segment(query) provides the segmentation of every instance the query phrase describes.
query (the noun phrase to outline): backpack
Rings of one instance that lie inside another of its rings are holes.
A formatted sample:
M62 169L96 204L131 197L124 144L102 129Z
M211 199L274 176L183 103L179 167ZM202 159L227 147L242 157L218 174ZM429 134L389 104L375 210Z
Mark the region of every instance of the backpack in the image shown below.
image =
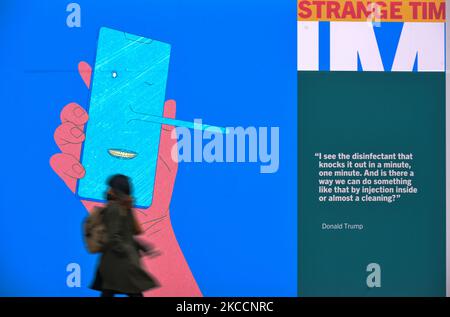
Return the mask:
M103 215L105 208L98 207L94 207L91 213L86 218L83 225L84 233L84 238L87 248L90 253L98 253L102 251L108 240L106 227L103 221Z

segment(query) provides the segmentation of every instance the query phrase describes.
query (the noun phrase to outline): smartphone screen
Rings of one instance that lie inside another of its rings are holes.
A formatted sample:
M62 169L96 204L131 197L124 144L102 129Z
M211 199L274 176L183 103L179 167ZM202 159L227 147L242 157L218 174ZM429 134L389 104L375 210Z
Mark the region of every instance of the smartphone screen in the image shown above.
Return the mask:
M139 119L147 115L163 116L163 111L170 55L170 44L104 27L101 27L99 34L95 65L93 70L91 92L88 112L89 118L86 128L86 136L81 155L81 162L86 171L84 178L80 179L77 185L77 193L83 199L98 201L105 201L106 181L110 176L120 173L131 178L134 190L135 206L147 208L152 202L161 128L161 124Z

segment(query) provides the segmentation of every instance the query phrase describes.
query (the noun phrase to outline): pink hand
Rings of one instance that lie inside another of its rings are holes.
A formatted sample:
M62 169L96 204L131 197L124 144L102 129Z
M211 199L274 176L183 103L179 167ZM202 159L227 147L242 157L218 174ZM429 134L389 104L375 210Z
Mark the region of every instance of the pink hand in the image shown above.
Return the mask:
M170 220L169 208L178 166L177 162L172 159L171 150L177 141L171 137L174 126L162 125L152 205L147 209L135 209L135 214L144 232L139 238L144 241L155 245L162 255L153 259L144 258L143 263L150 273L154 275L161 284L160 288L146 292L145 296L202 296L202 295L185 259L176 239ZM88 119L88 114L81 106L75 103L70 103L64 107L61 113L61 125L56 128L54 138L61 152L53 155L49 161L52 168L66 184L72 192L75 192L77 180L85 176L85 171L80 162L81 146L85 139L84 126ZM92 69L88 63L80 62L78 66L79 73L87 87L90 87ZM167 100L164 106L164 117L175 118L176 104L174 100ZM101 204L94 202L83 200L81 201L88 211Z

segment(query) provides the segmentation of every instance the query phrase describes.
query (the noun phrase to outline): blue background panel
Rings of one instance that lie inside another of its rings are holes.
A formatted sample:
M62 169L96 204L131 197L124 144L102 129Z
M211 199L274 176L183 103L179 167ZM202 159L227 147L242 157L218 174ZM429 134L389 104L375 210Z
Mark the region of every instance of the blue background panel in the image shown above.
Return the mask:
M81 233L81 222L87 211L49 166L49 157L59 151L53 139L53 131L60 123L59 114L64 105L74 101L86 107L89 94L77 72L78 61L85 60L93 65L99 28L105 26L171 43L172 49L166 96L177 100L177 118L188 120L200 118L206 123L222 126L280 126L280 168L276 174L260 174L258 163L180 163L171 205L172 224L183 251L203 294L207 296L295 296L297 292L297 197L297 178L296 17L296 1L249 1L227 0L208 1L78 0L81 7L81 28L67 28L66 23L68 1L42 0L29 1L3 0L0 4L0 58L2 78L0 96L2 102L3 168L0 186L0 253L0 296L97 296L97 292L88 289L97 260L84 249ZM66 283L66 265L72 262L80 263L82 271L82 288L67 288Z

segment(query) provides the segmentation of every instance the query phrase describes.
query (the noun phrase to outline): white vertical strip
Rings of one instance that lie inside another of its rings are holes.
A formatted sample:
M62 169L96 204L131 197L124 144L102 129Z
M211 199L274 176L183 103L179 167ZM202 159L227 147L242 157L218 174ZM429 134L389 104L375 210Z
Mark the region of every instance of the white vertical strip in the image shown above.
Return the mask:
M446 73L445 77L446 83L446 291L447 297L450 297L450 211L450 145L450 124L449 126L450 118L450 86L449 67L450 55L449 53L450 49L449 45L450 39L449 41L450 30L448 22L446 18L446 33L445 37L446 45L446 50L445 57L446 55L445 69ZM450 1L448 0L446 2L446 12L448 12L449 5Z
M373 27L371 23L363 22L330 22L330 71L358 71L358 53L359 55L363 71L384 71L384 69L377 41Z
M432 23L416 22L405 22L402 29L392 68L392 71L412 71L417 53L419 57L418 62L418 71L431 72L440 72L445 71L445 47L444 43L445 31L445 24L441 22Z
M297 21L297 70L302 71L302 70L319 71L319 23L316 21Z

